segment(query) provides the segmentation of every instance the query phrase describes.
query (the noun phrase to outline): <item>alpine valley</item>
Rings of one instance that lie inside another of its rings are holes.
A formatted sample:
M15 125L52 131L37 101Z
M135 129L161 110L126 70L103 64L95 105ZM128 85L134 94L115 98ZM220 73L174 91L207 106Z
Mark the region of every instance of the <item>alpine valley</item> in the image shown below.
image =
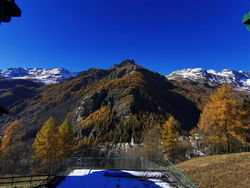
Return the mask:
M19 68L15 69L8 69L0 71L0 102L8 108L11 113L0 116L0 135L4 135L4 129L12 122L16 120L20 121L23 126L23 140L32 144L37 132L48 118L53 115L59 125L67 118L71 121L78 139L92 138L97 144L129 142L133 134L136 143L141 143L145 132L147 130L158 124L165 122L169 114L173 114L180 123L183 129L189 130L196 126L199 120L200 113L209 95L222 84L226 83L235 88L234 94L242 100L249 100L250 88L250 72L236 71L226 69L219 73L211 70L207 71L200 69L186 69L175 72L167 76L160 75L159 73L151 71L137 64L131 59L115 65L108 69L92 69L77 73L72 73L65 69L40 69L36 68L28 69Z

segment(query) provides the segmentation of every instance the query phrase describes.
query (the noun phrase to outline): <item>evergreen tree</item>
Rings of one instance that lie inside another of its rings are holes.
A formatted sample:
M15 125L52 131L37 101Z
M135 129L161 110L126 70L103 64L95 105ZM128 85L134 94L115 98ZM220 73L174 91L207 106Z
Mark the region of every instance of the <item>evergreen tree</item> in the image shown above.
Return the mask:
M58 135L58 147L59 151L58 155L60 159L64 159L71 156L73 152L73 130L68 119L67 118L59 128Z
M167 151L167 157L170 159L172 159L172 162L175 163L175 155L176 151L179 146L179 142L180 142L178 139L180 135L181 129L179 122L175 119L173 115L171 115L168 120L164 123L161 129L161 139L163 143L162 144L162 148L166 153Z
M243 141L246 140L246 136L245 132L249 129L249 125L244 124L242 118L245 112L239 107L239 102L233 97L231 88L226 85L222 85L215 93L211 95L210 99L203 109L198 126L201 131L202 131L204 135L204 139L205 143L210 144L212 149L212 154L215 147L216 153L222 148L228 152L230 152L230 144L233 140L233 139L237 138Z
M45 163L50 161L53 160L57 159L58 155L58 129L56 125L56 123L53 117L50 117L47 121L42 127L40 131L37 133L36 138L33 144L33 148L35 149L35 153L34 158L40 159Z

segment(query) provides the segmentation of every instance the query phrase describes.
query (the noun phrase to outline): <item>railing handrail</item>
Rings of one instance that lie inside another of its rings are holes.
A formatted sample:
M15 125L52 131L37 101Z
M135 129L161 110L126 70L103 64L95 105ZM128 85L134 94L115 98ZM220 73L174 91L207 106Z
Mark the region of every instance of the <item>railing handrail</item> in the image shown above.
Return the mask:
M162 161L159 159L152 159L138 158L107 158L97 157L99 158L91 157L70 157L73 159L86 159L101 160L139 160L154 161Z
M45 175L19 175L21 176L17 175L14 175L10 176L12 175L4 177L0 177L0 179L5 179L18 178L23 178L36 177L49 176L51 175L43 174Z
M165 159L179 174L183 177L184 177L185 180L189 182L187 183L190 183L192 187L197 188L198 188L190 179L177 168L172 162L167 159Z

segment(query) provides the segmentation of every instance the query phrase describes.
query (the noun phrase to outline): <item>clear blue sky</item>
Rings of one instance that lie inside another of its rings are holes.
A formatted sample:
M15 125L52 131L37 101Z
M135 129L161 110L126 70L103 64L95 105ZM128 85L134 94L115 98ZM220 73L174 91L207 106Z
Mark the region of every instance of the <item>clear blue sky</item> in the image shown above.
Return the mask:
M92 67L99 68L108 68L128 58L134 58L137 63L145 67L163 74L168 74L177 69L200 67L206 69L214 69L219 71L225 68L250 71L250 33L242 23L242 16L250 10L250 0L71 0L15 0L23 12L22 18L13 18L10 23L3 23L0 27L0 69L15 67L36 67L47 68L64 67L72 71L81 71Z

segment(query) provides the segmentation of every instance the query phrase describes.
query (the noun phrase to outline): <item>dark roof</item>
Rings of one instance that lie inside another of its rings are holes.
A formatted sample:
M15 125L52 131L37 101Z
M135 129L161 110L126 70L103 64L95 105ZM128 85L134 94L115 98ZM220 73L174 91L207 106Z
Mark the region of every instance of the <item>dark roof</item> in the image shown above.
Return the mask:
M9 114L10 113L8 109L1 104L0 105L0 114L4 113Z

